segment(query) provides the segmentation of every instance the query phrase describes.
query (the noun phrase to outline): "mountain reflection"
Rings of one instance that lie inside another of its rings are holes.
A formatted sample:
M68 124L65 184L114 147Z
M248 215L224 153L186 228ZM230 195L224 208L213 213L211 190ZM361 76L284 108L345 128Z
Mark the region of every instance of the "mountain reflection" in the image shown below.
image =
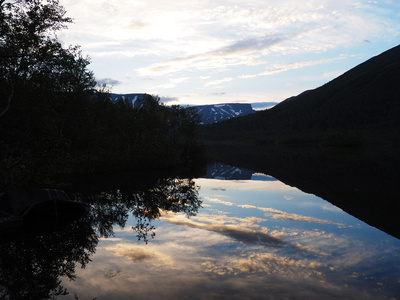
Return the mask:
M208 149L212 156L228 164L232 164L269 175L289 185L294 186L305 192L319 196L361 220L395 237L400 238L400 220L397 215L400 208L398 192L398 183L400 179L400 152L397 147L369 147L364 148L350 147L324 147L320 148L308 147L298 147L294 145L290 147L273 147L261 148L246 146L245 148L225 147L220 146ZM244 152L248 155L238 155Z
M218 162L215 162L208 165L207 164L206 173L201 177L205 178L209 178L229 180L248 180L252 178L252 176L253 172L247 169L242 168L238 168L238 167Z
M55 299L59 296L68 294L68 290L61 285L62 277L74 280L77 267L84 268L90 261L90 256L94 254L100 238L113 236L115 225L124 228L130 215L135 216L137 223L132 228L139 240L143 240L147 243L149 238L155 236L155 227L151 224L152 220L160 217L162 211L182 212L189 216L195 215L201 205L201 201L198 196L198 188L192 179L167 178L119 188L116 187L101 191L94 189L75 190L71 192L81 201L88 202L91 206L89 213L80 219L55 232L45 234L41 233L29 238L21 236L9 241L0 241L0 299Z

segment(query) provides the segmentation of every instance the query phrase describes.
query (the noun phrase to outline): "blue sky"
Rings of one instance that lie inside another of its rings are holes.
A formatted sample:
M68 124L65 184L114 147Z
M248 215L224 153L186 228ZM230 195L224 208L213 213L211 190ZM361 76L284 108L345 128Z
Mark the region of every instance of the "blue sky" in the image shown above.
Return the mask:
M97 1L93 0L59 0L74 21L67 29L57 35L65 45L81 44L83 53L91 58L90 68L94 71L97 81L107 83L115 93L144 93L157 94L168 104L194 104L278 102L309 89L316 88L371 57L400 44L400 2L396 0L388 1L317 0L313 1L285 0L276 1L264 0L245 1L207 0L176 1L142 0Z

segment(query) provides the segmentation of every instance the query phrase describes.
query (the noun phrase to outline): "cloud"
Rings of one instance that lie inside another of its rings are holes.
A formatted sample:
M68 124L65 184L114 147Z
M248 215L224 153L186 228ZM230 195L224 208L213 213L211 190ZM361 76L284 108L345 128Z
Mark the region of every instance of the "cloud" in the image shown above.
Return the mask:
M108 247L105 249L113 253L118 256L122 256L126 257L134 263L139 262L149 261L154 259L158 257L156 253L142 247L126 244L117 244L113 247Z
M312 276L320 280L323 278L322 274L318 269L326 266L322 263L314 260L304 259L298 259L286 256L282 256L272 253L250 253L245 256L239 257L230 257L219 262L207 261L202 264L205 269L205 272L210 272L221 276L243 274L243 273L254 274L258 273L271 275L273 274L288 275L293 276L296 278L308 278Z
M340 208L330 204L326 204L322 206L322 209L328 211L336 212L340 213L344 213L344 211Z
M122 82L118 80L110 78L102 78L100 79L96 79L97 83L100 85L104 84L111 85L111 86L118 85L122 84Z
M179 83L187 81L189 78L190 77L182 77L178 78L171 78L170 81L176 84Z
M204 53L196 54L182 57L171 60L168 62L194 61L202 59L209 59L217 57L223 57L235 55L235 56L239 54L242 55L256 52L259 53L265 50L274 45L279 43L285 39L277 36L264 36L262 37L258 37L244 38L233 42L225 46L215 50Z
M117 256L121 256L125 257L134 263L141 263L145 262L147 263L151 263L155 265L172 265L171 259L164 254L155 251L147 247L124 243L119 243L112 246L106 247L105 249L110 252Z
M161 84L153 87L152 89L153 91L157 91L159 89L170 89L176 87L177 85L173 83L164 83L166 84Z
M317 250L310 247L293 242L284 240L284 236L296 236L300 234L297 231L295 234L284 231L270 231L265 227L260 227L257 223L265 222L265 219L255 217L239 218L225 216L220 211L218 215L209 215L203 214L189 219L182 215L178 214L171 215L167 214L162 216L161 220L166 221L172 224L184 226L191 228L200 229L215 232L241 243L251 245L258 245L274 249L289 249L318 256L328 256L328 254L323 251ZM330 239L333 235L327 235L323 233L309 232L302 232L301 235L306 236L311 236Z
M212 179L203 178L199 178L195 180L198 182L200 186L206 189L212 189L216 187L221 188L228 189L238 189L242 191L250 190L253 191L268 190L272 192L282 193L288 195L302 195L302 192L296 188L285 184L277 180L273 181L265 181L261 180L253 181L255 180L232 181L223 181L223 186L215 186L220 181L216 181Z
M238 205L238 207L246 208L257 209L257 207L253 205Z
M205 84L204 86L207 86L218 85L222 83L229 82L233 80L233 78L229 77L227 78L225 78L212 81Z
M163 220L176 225L181 225L193 228L201 229L216 232L233 239L246 244L257 244L269 247L281 247L287 244L285 241L259 230L252 229L248 228L235 224L225 224L226 220L223 216L216 216L207 220L211 223L210 224L199 222L201 219L197 218L192 218L193 220L185 218L179 215L165 215L160 218ZM249 222L253 225L254 219L250 220L244 220L249 226ZM223 221L218 225L218 218ZM234 221L234 218L229 218L230 221ZM205 221L204 215L202 219L204 221ZM193 221L195 219L198 221Z
M219 204L221 204L229 206L235 205L231 202L227 201L223 201L215 198L206 197L204 198L211 202Z
M262 63L255 61L254 57L258 57L267 53L266 50L271 47L285 40L285 38L277 36L264 36L260 37L253 37L245 38L232 42L225 46L208 52L189 55L180 57L163 62L154 64L148 67L143 68L138 71L141 76L156 75L162 75L185 69L195 69L199 70L208 69L225 68L229 66L240 65L254 65ZM222 80L225 81L230 81L228 77Z
M268 48L285 40L285 38L278 36L264 36L259 38L255 37L243 38L227 46L217 50L209 52L206 56L225 56L235 54L244 54L251 53L255 52L262 53Z
M104 274L104 277L108 279L119 277L121 275L121 271L119 270L106 270Z
M331 80L318 74L335 70L335 64L324 65L323 59L338 57L342 53L357 53L357 58L347 57L340 68L344 70L360 61L360 57L367 58L389 45L393 45L400 35L398 4L393 2L387 6L360 1L356 2L342 0L310 1L304 2L284 0L276 2L266 1L236 2L221 0L210 5L203 1L173 3L133 1L122 1L106 5L98 5L98 9L90 9L96 5L92 0L79 1L73 0L62 0L68 14L74 19L74 24L58 35L65 45L80 44L83 51L93 58L91 68L99 77L109 78L112 68L112 77L125 82L114 90L120 93L130 92L126 89L137 90L138 85L134 80L127 81L122 74L130 73L138 79L153 78L153 84L144 81L139 84L140 89L161 93L164 89L182 99L185 94L185 103L197 104L216 103L222 100L211 93L225 91L224 102L249 101L258 102L283 100L292 94L320 85L324 79ZM320 66L302 74L299 81L298 72L289 72L313 65ZM178 82L166 81L165 74L189 79ZM276 75L288 71L284 83ZM290 89L284 87L285 82L296 82L295 86ZM262 83L263 76L273 76ZM202 95L195 95L200 90L206 90ZM306 74L310 80L301 80ZM232 80L218 82L228 78Z
M139 30L145 28L149 26L150 25L146 23L141 20L136 19L132 19L130 23L125 28L133 30Z
M342 226L345 226L342 224L336 223L332 223L334 222L328 220L324 220L317 218L295 214L288 213L284 212L280 212L273 215L273 218L276 219L284 219L289 220L302 221L311 223L328 224L334 224Z
M243 79L256 77L273 75L279 73L295 69L317 65L331 62L339 59L343 59L346 57L341 56L340 57L330 58L326 58L317 60L313 60L298 62L289 63L275 64L271 67L268 67L268 70L259 73L243 75L239 76L239 78L243 78Z
M332 224L337 225L341 227L345 226L344 224L340 223L336 223L329 220L325 220L313 217L307 216L303 216L301 215L284 212L273 208L270 208L258 207L250 205L238 205L239 207L246 208L257 209L266 213L269 215L272 215L272 218L277 219L281 219L299 221L322 224Z

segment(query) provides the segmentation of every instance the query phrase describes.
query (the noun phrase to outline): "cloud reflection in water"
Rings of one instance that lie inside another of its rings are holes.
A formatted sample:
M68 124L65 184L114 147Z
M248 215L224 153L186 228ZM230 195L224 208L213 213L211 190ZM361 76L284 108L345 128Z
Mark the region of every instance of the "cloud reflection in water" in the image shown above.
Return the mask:
M312 195L307 195L280 182L253 182L218 181L201 179L196 182L201 185L200 195L205 199L202 208L196 216L188 217L182 214L163 211L156 227L156 238L147 245L137 242L133 233L126 229L116 232L116 239L105 239L101 241L91 264L79 274L80 284L69 283L71 289L86 298L102 295L106 299L130 299L134 296L143 299L217 299L222 297L232 299L273 299L280 298L299 299L375 299L381 295L394 296L400 279L399 261L400 245L399 241L382 234L378 242L360 235L359 229L350 226L339 217L344 215L342 211L333 209L323 209L330 205ZM316 204L305 206L298 202L302 197ZM297 199L287 202L283 195ZM223 187L216 191L215 186Z

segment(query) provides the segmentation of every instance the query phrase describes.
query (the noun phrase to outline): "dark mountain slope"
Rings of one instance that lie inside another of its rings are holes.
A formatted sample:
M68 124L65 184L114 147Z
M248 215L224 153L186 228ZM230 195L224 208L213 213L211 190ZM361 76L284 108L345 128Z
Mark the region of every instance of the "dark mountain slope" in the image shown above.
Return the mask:
M299 95L277 105L271 109L204 128L203 135L205 139L226 139L268 141L293 137L297 140L330 141L335 142L335 139L329 138L335 135L341 143L352 138L362 142L381 141L399 142L400 136L400 46L397 46L361 64L328 83L318 88Z

